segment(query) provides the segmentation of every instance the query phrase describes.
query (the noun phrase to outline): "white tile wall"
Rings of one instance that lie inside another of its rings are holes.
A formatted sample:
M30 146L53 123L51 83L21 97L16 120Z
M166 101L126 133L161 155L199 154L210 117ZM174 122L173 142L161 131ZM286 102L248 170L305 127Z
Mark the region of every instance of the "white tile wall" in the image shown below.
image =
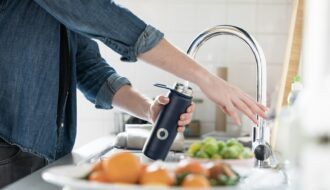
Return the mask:
M221 24L230 24L242 27L254 36L264 50L268 64L268 94L270 95L277 85L278 79L281 73L281 68L285 52L288 28L290 21L292 0L164 0L142 0L138 1L126 0L117 0L118 3L129 8L129 9L148 23L154 25L165 33L166 38L179 48L186 51L191 42L197 34L210 27ZM247 46L241 41L232 37L221 36L211 40L202 48L198 54L197 60L213 73L218 66L228 65L229 69L229 81L235 84L254 97L255 93L255 64L253 55ZM121 63L118 56L105 46L100 44L101 53L110 64L121 74L128 77L136 88L148 96L152 97L165 92L151 86L156 82L171 84L179 79L168 73L141 62L135 63ZM78 129L77 146L84 144L93 139L110 132L114 124L113 117L115 111L103 110L97 110L79 94L78 99ZM195 113L195 118L201 119L203 126L203 132L207 132L212 130L214 126L215 117L214 117L215 105L209 101L205 100L203 104L199 105ZM201 97L205 99L205 95L200 92L196 87L196 97Z

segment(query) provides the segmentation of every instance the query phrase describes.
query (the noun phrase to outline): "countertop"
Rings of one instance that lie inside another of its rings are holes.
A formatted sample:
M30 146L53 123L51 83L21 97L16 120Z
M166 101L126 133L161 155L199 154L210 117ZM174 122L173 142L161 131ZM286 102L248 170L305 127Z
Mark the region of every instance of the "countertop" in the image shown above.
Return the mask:
M93 162L94 159L97 159L103 155L110 152L115 139L115 135L110 135L103 137L93 141L90 143L77 149L73 150L73 152L56 161L26 177L21 179L14 183L4 188L4 190L19 190L23 189L26 190L61 190L62 187L55 186L44 181L41 177L42 173L47 169L55 166L66 165L78 165L90 162ZM291 190L293 189L287 186L288 185L284 185L279 188L285 190ZM267 190L278 189L278 185L277 188L270 188L272 189L267 188ZM236 189L235 187L231 187L230 190ZM223 187L220 189L228 189ZM190 141L192 140L187 140L186 143ZM258 189L257 187L252 189Z
M91 142L84 146L75 150L71 153L58 160L39 170L26 177L25 177L10 185L2 189L5 190L19 190L23 189L26 190L60 190L63 188L52 185L46 182L41 178L41 174L47 169L55 166L66 165L77 165L88 162L93 159L98 157L105 152L106 152L111 148L114 141L114 135L109 135L104 137L103 137Z

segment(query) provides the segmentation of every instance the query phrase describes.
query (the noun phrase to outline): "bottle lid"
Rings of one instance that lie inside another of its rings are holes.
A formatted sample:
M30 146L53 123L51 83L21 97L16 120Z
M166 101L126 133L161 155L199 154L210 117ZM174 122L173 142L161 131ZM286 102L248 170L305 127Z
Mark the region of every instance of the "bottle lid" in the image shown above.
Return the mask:
M175 83L174 87L174 91L175 89L176 91L190 97L194 94L193 93L192 88L188 86L188 87L184 85L181 83L177 83L179 82Z
M186 96L191 97L192 97L193 93L193 92L192 88L188 86L188 87L184 85L181 83L176 82L173 87L173 88L167 86L167 85L156 83L158 84L154 84L154 86L161 88L167 89L169 90L178 92Z

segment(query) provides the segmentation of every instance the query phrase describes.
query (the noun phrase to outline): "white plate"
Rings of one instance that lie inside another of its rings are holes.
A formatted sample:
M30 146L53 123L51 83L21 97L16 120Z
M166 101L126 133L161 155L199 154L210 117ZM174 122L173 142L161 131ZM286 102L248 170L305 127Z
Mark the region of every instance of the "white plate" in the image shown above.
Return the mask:
M170 189L163 186L143 186L137 185L115 184L105 184L100 183L92 182L82 179L85 176L91 171L92 165L81 165L79 166L67 165L65 166L61 166L55 167L48 169L42 174L42 178L46 181L53 184L63 187L68 187L69 189L80 190L89 190L93 189L98 190L119 189L117 190L126 189L132 189L132 188L141 190L150 189ZM239 174L243 176L247 176L252 171L251 168L241 167L233 167ZM170 170L174 170L178 163L166 163L163 165ZM230 190L240 188L237 186L233 187L226 187L210 188L213 189ZM171 189L181 190L184 188L177 187L172 187Z
M219 160L205 159L193 158L189 157L187 158L192 159L200 162L203 163L218 161L226 163L234 167L251 168L252 170L253 166L254 168L255 162L254 158L246 159L223 159Z

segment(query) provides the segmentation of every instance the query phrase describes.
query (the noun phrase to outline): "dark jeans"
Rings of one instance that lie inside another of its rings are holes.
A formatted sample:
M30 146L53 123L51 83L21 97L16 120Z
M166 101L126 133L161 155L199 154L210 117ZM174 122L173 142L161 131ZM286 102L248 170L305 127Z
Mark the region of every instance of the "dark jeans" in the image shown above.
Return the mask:
M42 158L36 156L32 154L21 151L17 146L11 145L10 145L5 142L0 138L0 189L5 186L19 179L28 175L46 165L46 160Z

